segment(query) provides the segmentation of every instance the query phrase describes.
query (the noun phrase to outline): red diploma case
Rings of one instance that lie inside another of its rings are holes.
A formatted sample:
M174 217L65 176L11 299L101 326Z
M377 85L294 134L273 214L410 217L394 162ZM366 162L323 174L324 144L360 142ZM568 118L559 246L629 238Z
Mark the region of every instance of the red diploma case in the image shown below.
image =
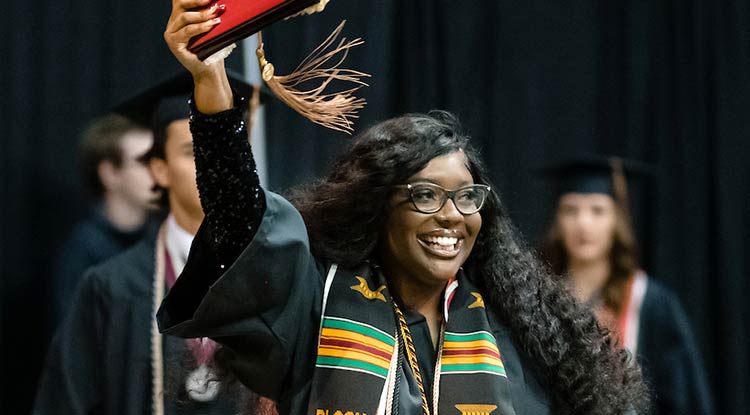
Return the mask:
M194 53L202 60L210 56L230 44L254 34L273 23L297 13L319 2L319 0L218 0L214 3L226 5L226 10L221 16L221 22L207 32L191 39L188 46L189 50Z

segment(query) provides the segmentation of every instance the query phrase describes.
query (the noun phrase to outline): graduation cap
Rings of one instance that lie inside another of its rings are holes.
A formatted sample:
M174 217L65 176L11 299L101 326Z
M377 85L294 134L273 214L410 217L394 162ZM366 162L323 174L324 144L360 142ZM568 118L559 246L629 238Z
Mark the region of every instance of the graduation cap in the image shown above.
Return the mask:
M598 156L591 155L572 158L548 166L541 171L544 177L555 183L555 194L557 198L567 193L582 193L586 194L595 193L607 194L613 197L626 212L628 208L628 182L640 177L651 177L654 173L654 169L648 164L635 160L616 157Z
M145 161L153 157L164 157L164 149L166 137L166 129L172 122L183 119L188 119L190 114L188 100L193 91L194 85L192 76L187 70L182 70L176 74L169 77L123 101L114 107L114 112L125 116L153 130L154 136L154 143L151 149L141 158ZM242 76L234 71L226 69L230 84L237 94L247 97L256 97L250 102L263 102L270 94L244 80Z

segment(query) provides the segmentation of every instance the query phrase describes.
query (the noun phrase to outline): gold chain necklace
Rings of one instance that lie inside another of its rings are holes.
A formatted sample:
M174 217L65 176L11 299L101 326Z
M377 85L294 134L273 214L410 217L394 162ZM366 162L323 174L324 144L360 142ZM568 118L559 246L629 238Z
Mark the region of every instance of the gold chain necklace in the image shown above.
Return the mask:
M421 374L418 365L416 351L409 329L404 316L402 312L395 301L393 301L393 306L398 319L399 329L404 341L405 348L408 361L417 383L420 392L423 412L423 415L430 415L430 412Z

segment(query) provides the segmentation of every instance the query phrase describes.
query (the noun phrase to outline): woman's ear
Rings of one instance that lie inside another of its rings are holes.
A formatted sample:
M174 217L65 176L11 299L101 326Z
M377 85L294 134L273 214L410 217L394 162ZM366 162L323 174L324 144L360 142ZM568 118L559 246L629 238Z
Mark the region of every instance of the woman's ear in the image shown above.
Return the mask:
M149 170L152 177L155 182L159 187L167 189L170 184L168 166L166 161L158 157L154 157L149 160L148 165Z

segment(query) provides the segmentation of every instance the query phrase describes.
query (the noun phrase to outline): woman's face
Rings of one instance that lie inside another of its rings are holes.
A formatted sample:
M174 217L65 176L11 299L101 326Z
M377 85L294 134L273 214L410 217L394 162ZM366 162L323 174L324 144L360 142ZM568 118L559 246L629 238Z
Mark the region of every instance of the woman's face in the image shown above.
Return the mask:
M601 260L607 258L611 250L616 223L616 208L613 198L609 195L598 193L567 193L560 198L556 216L565 249L571 262L587 262Z
M408 191L404 188L398 188L391 197L385 232L382 240L381 261L389 278L398 279L399 283L407 283L431 286L443 286L449 279L454 277L471 252L482 224L480 212L468 215L460 214L451 198L447 200L441 209L434 213L428 214L417 211L410 199ZM433 158L422 170L408 179L408 184L425 183L432 183L453 191L463 186L474 184L473 178L466 166L467 160L464 152L459 151Z

